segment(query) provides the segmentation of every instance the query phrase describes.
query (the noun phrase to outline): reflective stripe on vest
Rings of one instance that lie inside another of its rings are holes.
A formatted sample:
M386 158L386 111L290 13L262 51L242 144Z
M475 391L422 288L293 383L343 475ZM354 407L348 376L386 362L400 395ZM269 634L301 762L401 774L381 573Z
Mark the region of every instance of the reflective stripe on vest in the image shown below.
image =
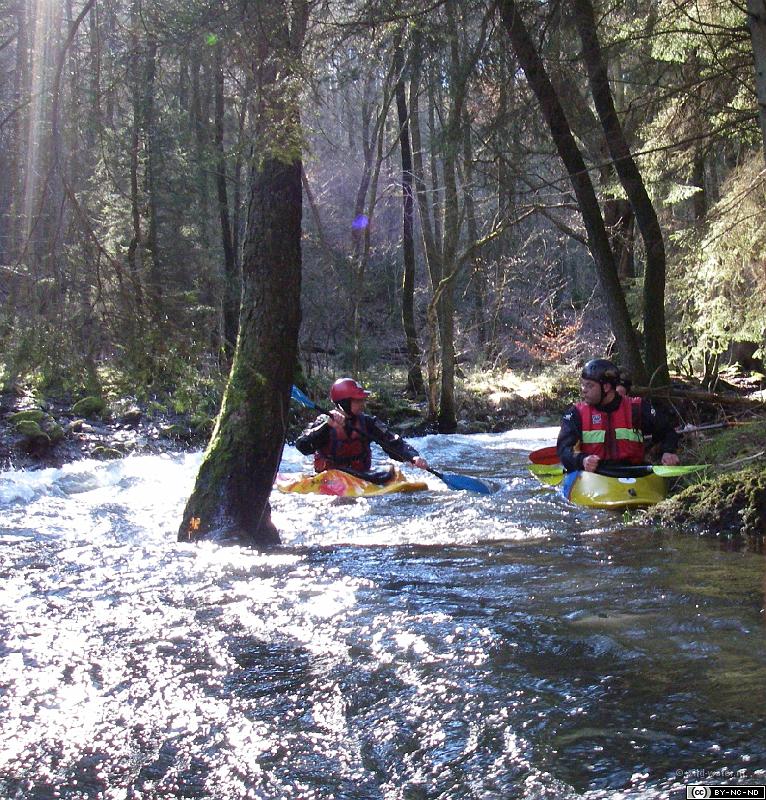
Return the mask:
M644 454L643 434L640 429L641 409L641 399L624 397L615 411L607 412L581 402L576 405L580 418L582 429L582 437L581 452L586 455L598 455L601 459L617 460L627 463L638 464L643 462Z
M639 442L643 442L643 434L639 431L634 429L614 428L615 440L623 440ZM604 443L606 436L606 430L597 430L583 431L583 443Z

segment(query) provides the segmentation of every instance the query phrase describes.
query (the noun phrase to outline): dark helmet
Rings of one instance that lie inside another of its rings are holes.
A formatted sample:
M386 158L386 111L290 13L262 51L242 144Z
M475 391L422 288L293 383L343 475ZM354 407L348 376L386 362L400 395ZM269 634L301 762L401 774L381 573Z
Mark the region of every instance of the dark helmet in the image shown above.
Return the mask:
M581 378L597 382L602 385L605 383L609 383L616 387L620 382L620 370L614 363L606 359L597 358L589 361L584 365L581 374Z

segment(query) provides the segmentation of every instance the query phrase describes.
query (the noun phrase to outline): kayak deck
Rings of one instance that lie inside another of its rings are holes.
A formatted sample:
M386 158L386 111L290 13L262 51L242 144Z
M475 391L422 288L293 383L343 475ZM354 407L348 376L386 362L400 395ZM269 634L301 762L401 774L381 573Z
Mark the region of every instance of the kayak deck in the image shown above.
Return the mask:
M340 497L363 497L397 493L421 491L429 488L427 483L407 480L401 472L396 471L392 479L383 485L379 485L342 471L330 469L311 476L306 476L293 481L277 481L276 486L278 490L284 493L305 494L316 494Z
M652 473L638 477L609 477L595 473L582 471L565 475L559 486L559 492L569 501L582 506L597 508L619 508L651 506L665 499L667 492L666 480Z
M532 473L543 485L555 487L560 495L574 504L586 507L612 509L651 506L665 499L667 495L667 487L665 479L651 472L645 475L618 477L583 471L564 473L559 464L553 465L551 471L538 469L534 463L529 466Z

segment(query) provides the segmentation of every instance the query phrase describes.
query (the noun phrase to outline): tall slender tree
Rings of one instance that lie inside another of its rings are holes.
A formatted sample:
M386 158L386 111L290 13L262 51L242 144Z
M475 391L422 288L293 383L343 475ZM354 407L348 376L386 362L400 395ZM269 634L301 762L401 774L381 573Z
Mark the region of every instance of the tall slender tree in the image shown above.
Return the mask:
M223 297L222 301L223 321L223 342L225 361L230 363L235 347L239 321L240 279L230 216L226 153L224 146L224 117L225 113L224 78L222 44L219 38L215 45L215 102L214 106L215 126L214 144L216 156L216 183L223 257Z
M413 396L423 395L424 386L420 360L420 350L418 342L414 306L415 277L414 208L412 150L410 140L409 112L407 105L404 56L402 42L403 33L401 29L397 34L394 53L396 78L395 91L399 129L402 176L402 245L403 267L402 290L402 323L404 332L408 364L407 389Z
M512 45L529 84L537 98L559 154L567 170L583 219L587 234L589 248L594 260L608 313L610 326L615 337L621 358L638 382L645 382L647 378L646 368L639 349L637 336L631 322L630 316L596 194L585 163L556 92L547 74L545 67L514 0L499 0L499 9Z
M747 0L747 11L754 58L756 95L758 106L758 117L760 126L764 158L766 162L766 0Z
M644 276L644 307L643 311L645 364L652 381L665 384L669 381L665 324L665 292L666 260L664 239L657 215L641 175L626 140L621 122L616 111L610 87L608 74L597 33L595 15L590 0L572 0L576 25L582 42L582 53L587 69L592 97L618 177L631 205L644 242L646 257Z

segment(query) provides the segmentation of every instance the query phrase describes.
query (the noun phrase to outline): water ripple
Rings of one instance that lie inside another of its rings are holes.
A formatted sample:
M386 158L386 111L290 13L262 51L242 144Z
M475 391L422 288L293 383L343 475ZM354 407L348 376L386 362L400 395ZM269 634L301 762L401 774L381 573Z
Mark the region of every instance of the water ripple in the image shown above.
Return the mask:
M573 508L532 482L521 465L527 450L550 442L550 430L474 437L427 437L417 445L433 464L480 475L498 489L491 497L451 491L434 478L428 492L338 503L329 498L273 495L274 517L283 531L284 548L266 554L210 544L178 545L174 532L201 456L137 457L118 462L84 462L57 470L0 473L0 571L0 797L145 800L153 798L386 798L667 798L699 770L741 769L740 782L763 783L766 657L763 635L764 558L722 551L706 541L633 527L610 514ZM289 447L281 469L297 473L307 462Z

